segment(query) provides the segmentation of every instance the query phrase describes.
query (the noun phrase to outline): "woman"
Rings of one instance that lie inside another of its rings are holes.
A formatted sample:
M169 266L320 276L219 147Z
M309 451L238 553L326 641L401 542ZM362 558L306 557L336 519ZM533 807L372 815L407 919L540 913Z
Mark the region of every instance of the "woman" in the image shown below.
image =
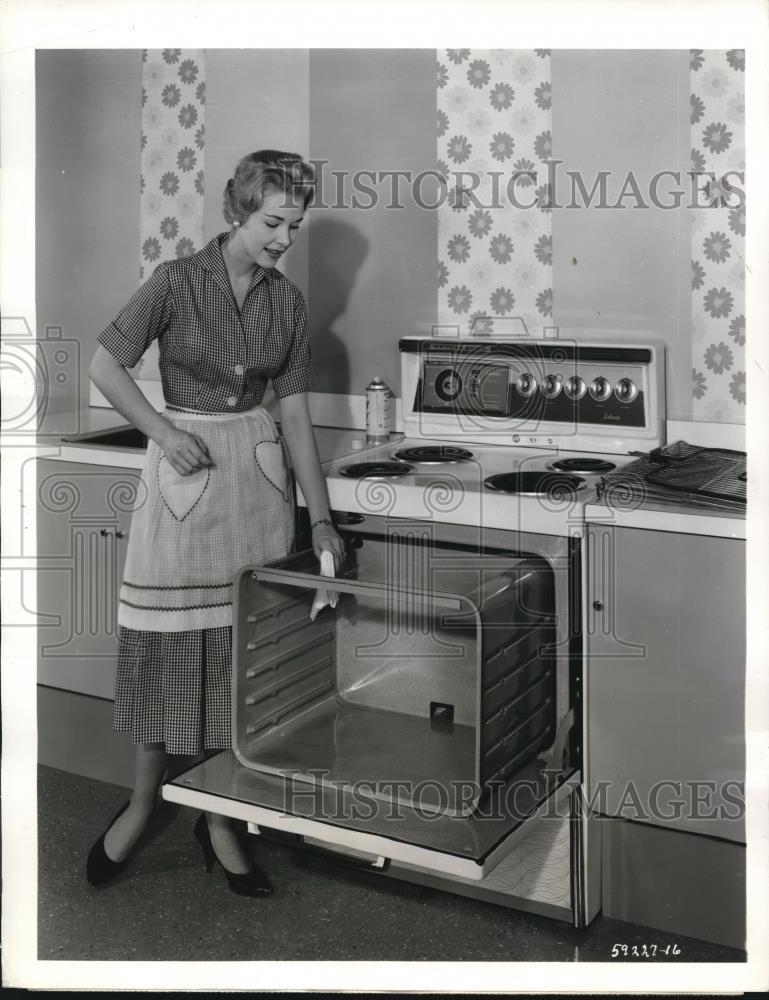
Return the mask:
M93 885L103 885L123 870L151 815L171 756L230 747L230 689L233 574L243 565L264 563L288 553L293 539L293 516L286 464L274 421L260 404L269 378L279 401L282 434L308 506L315 554L330 550L339 565L344 548L330 521L328 499L307 406L306 393L313 383L304 297L275 266L294 240L313 192L312 170L298 155L267 150L244 156L224 192L224 217L231 227L195 255L160 265L102 335L89 375L113 406L150 439L142 478L144 493L133 516L118 617L120 628L114 723L117 730L130 732L137 749L133 794L89 853L86 876ZM251 862L233 820L205 813L194 828L209 870L218 858L234 891L253 896L271 893L270 881ZM126 369L134 366L157 337L166 411L155 412Z

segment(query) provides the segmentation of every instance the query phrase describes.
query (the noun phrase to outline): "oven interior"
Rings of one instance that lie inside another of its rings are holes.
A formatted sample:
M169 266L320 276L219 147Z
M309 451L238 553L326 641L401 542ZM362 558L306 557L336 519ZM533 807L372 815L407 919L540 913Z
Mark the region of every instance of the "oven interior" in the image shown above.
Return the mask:
M328 786L359 788L362 793L438 814L470 815L492 785L510 781L553 743L563 706L559 704L557 677L561 655L557 639L556 582L551 561L535 553L437 537L431 527L393 524L386 530L347 530L348 556L344 569L333 581L338 606L323 608L313 622L309 614L317 591L329 586L311 549L296 553L269 565L242 572L236 589L233 702L234 749L239 760L249 768Z

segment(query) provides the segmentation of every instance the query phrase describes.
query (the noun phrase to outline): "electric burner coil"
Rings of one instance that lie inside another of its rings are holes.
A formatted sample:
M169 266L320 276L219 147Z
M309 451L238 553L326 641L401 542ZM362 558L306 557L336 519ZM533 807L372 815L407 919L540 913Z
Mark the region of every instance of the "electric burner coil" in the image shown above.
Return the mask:
M445 446L420 446L404 449L395 453L395 458L402 461L429 464L453 464L471 460L474 456L470 450L456 446Z
M340 471L340 475L350 478L395 478L410 474L414 471L414 467L404 462L363 462L344 467Z
M554 499L558 499L567 495L576 494L586 481L582 477L553 472L514 472L502 473L488 477L483 481L486 488L493 491L519 495L528 495L547 496Z
M552 463L551 468L560 472L580 474L607 474L616 469L616 463L603 459L591 457L569 457L571 458L561 459Z

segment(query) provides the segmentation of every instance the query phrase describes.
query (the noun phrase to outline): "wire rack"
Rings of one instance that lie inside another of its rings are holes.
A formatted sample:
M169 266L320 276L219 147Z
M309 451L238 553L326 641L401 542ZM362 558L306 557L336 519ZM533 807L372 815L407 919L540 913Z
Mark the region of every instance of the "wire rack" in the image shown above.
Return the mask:
M604 478L599 491L601 499L610 505L619 507L640 506L647 502L663 502L704 509L744 512L746 505L747 474L745 453L723 449L698 448L683 442L677 442L664 448L658 449Z

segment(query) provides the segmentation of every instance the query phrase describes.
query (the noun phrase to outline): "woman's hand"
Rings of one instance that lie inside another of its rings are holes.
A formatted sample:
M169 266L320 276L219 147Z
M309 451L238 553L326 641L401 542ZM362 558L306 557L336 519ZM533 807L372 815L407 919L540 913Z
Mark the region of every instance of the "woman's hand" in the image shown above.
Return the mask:
M158 437L157 442L169 462L176 472L182 475L189 475L206 467L214 467L214 462L209 453L205 442L199 437L180 429L169 423L168 428Z
M344 562L345 553L344 541L331 525L326 523L316 524L312 529L312 540L314 553L320 561L323 550L331 551L334 557L335 568L337 572Z

